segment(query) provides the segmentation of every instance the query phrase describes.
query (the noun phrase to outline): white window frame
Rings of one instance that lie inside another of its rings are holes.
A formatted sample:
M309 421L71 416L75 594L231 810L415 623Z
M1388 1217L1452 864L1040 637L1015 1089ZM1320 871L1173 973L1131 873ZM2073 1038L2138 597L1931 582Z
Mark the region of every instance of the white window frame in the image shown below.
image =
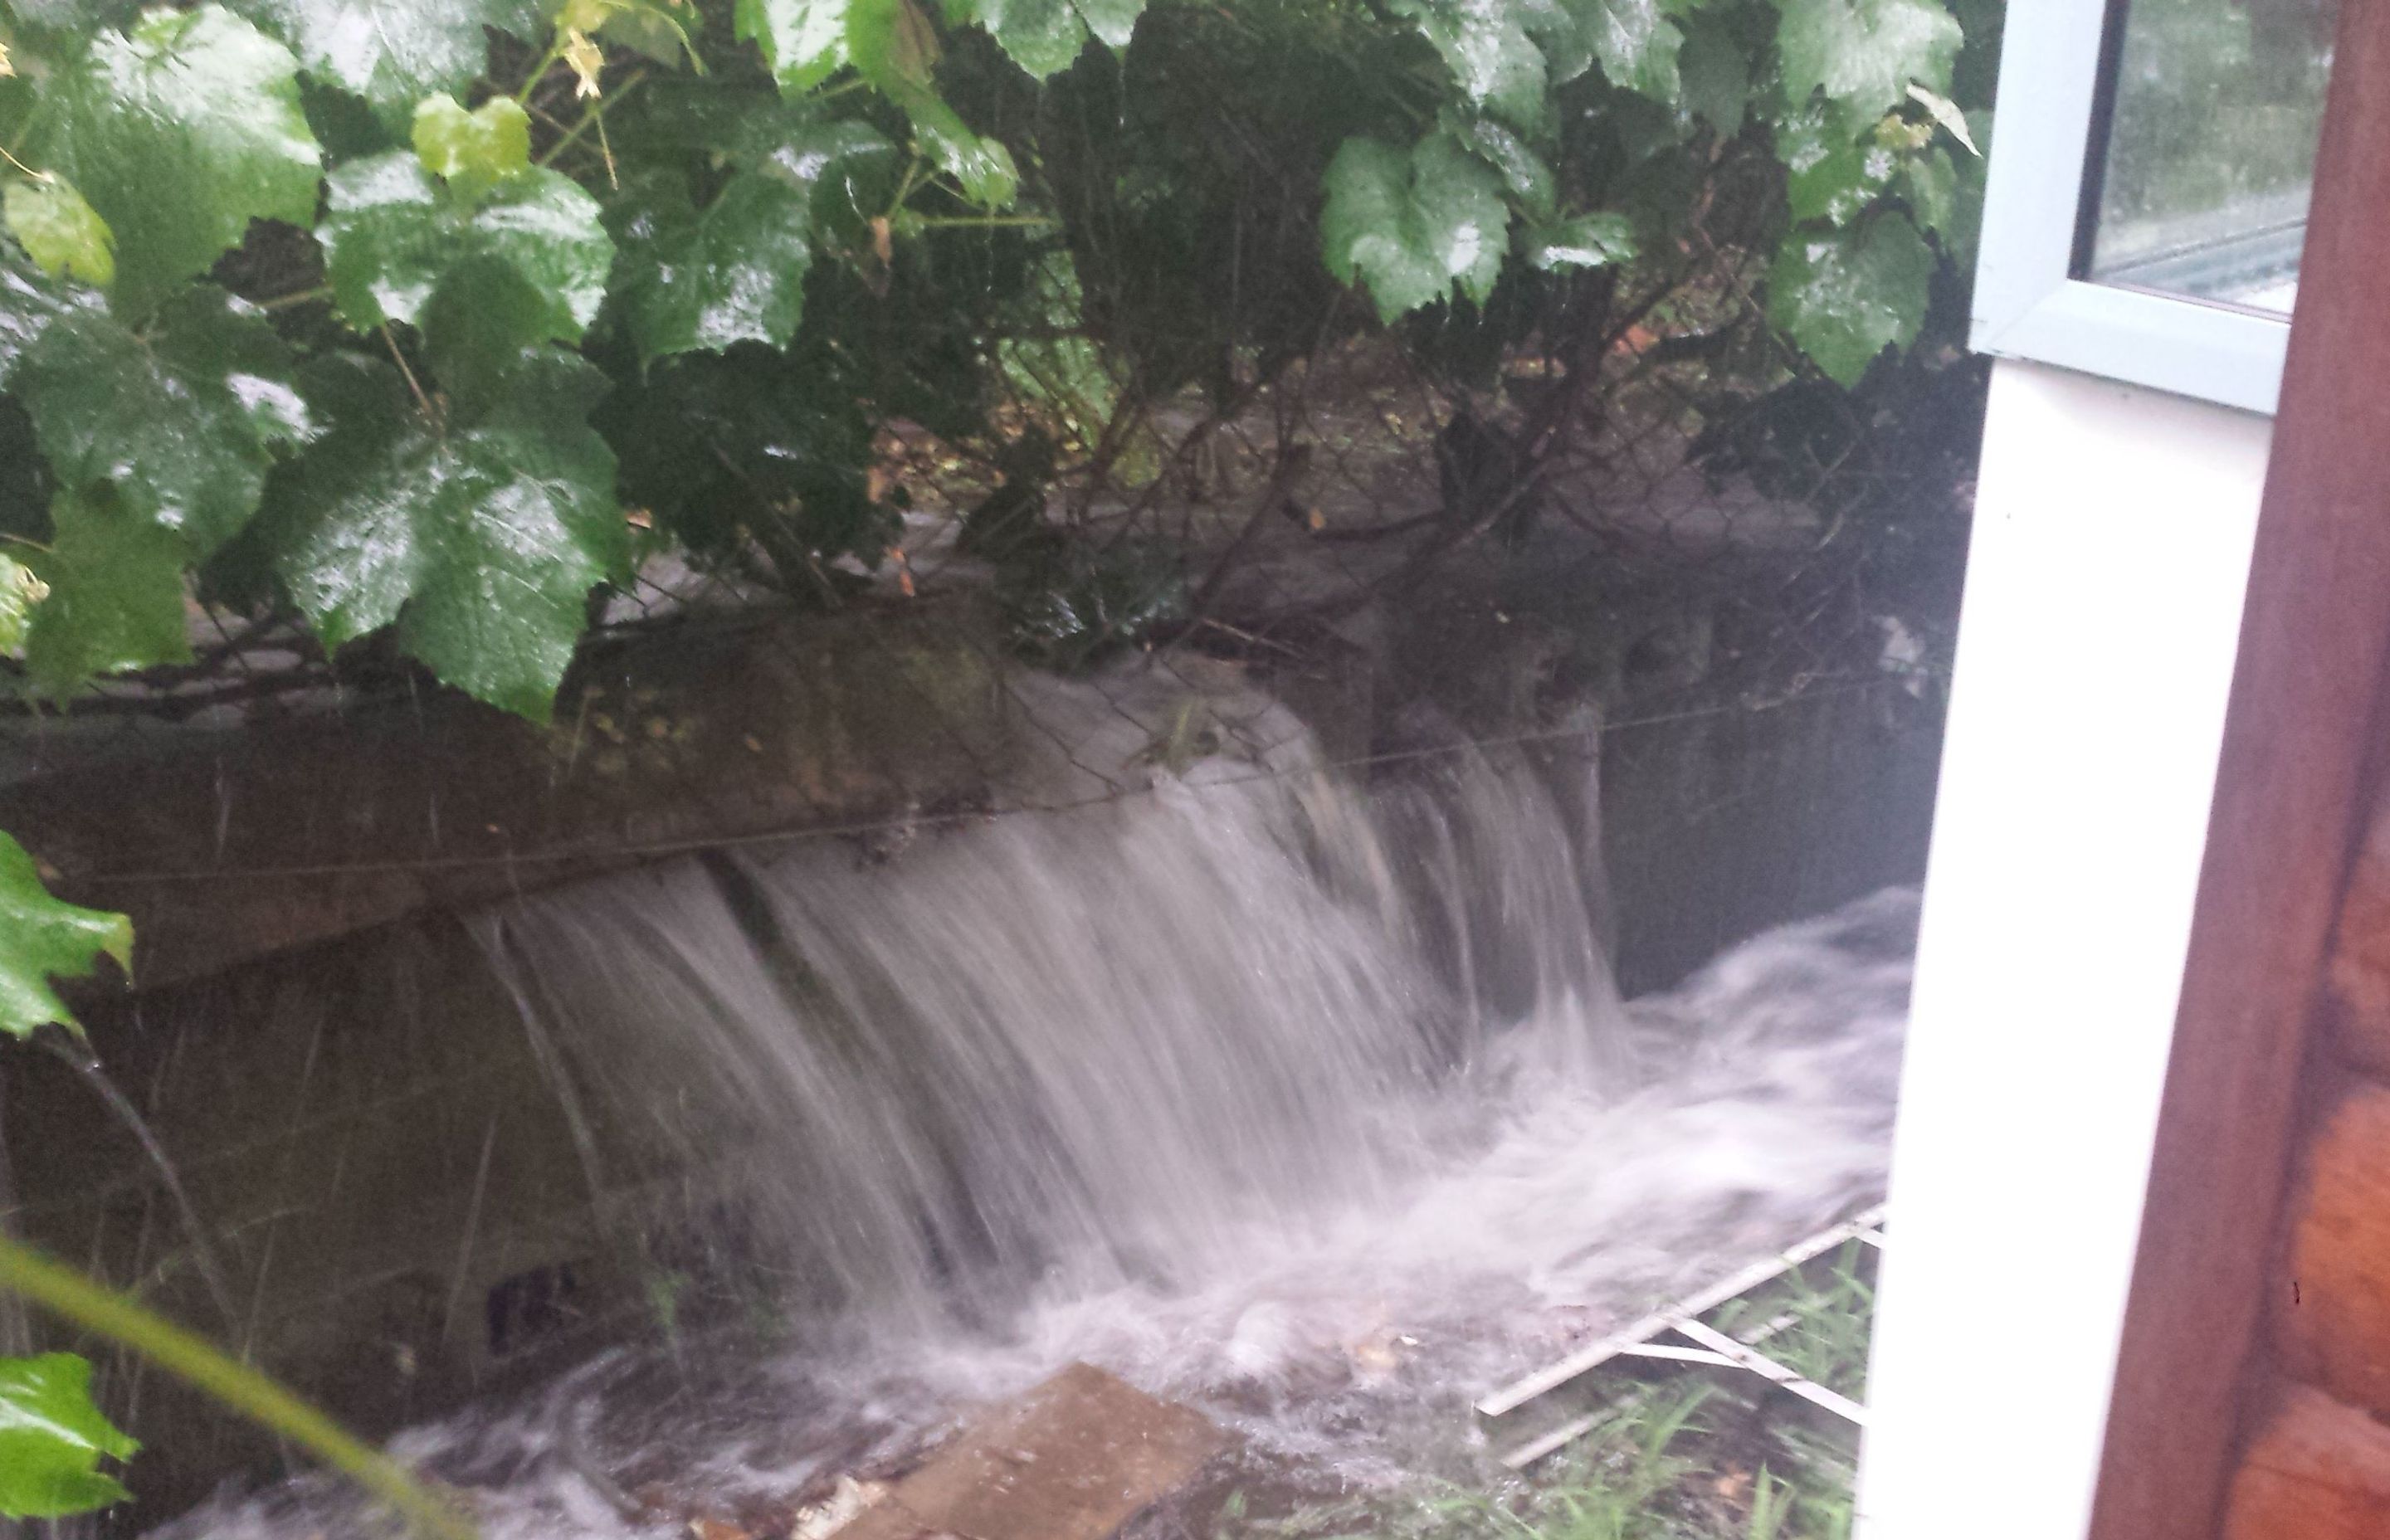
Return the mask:
M2198 300L2087 281L2073 271L2109 7L2090 0L2014 0L2007 15L1996 124L1971 321L1971 345L1990 355L2039 361L2268 415L2275 411L2289 329L2288 318Z

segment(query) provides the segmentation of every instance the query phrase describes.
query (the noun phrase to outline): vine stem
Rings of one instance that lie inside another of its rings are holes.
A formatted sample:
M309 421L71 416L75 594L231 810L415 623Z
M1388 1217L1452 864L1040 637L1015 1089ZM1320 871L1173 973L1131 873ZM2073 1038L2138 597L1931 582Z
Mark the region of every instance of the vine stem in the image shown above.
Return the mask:
M427 417L436 417L432 404L405 359L388 324L385 320L379 327L379 331L392 356L404 377L420 409Z
M602 97L586 109L579 121L562 133L559 139L534 160L533 164L546 167L596 125L603 135L602 112L609 103L618 106L648 79L647 71L641 71L631 75L607 97Z
M1054 217L1042 215L989 215L985 216L922 216L915 222L918 227L925 229L1007 227L1044 227L1059 225L1060 221Z
M195 1334L11 1238L0 1235L0 1285L71 1322L118 1342L230 1408L310 1451L392 1506L421 1534L439 1540L479 1540L478 1530L451 1502L427 1486L389 1457L360 1443L322 1412L263 1374L231 1358Z
M528 74L515 96L516 102L520 105L527 103L533 93L553 65L562 57L565 42L564 31L559 27L546 52Z
M916 185L925 160L917 149L912 157L886 212L882 218L893 218L902 208Z
M285 294L256 302L258 308L268 313L328 300L333 296L333 289L326 285Z

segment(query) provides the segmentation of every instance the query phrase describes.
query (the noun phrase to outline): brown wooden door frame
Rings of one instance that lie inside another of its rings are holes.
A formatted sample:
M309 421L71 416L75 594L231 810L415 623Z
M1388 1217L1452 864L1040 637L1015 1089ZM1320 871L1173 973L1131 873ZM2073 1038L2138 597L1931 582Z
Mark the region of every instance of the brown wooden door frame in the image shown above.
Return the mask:
M2178 1018L2094 1508L2092 1540L2205 1540L2216 1533L2223 1490L2242 1436L2242 1391L2255 1363L2278 1253L2278 1230L2328 946L2353 850L2376 789L2390 642L2390 0L2344 0L2309 223Z

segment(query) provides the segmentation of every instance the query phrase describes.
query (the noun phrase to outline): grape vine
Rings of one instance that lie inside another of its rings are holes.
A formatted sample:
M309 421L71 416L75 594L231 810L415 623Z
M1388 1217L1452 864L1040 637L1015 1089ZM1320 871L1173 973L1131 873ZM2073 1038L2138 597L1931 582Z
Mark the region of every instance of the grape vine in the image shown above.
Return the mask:
M0 503L0 643L44 692L188 656L186 597L296 609L328 649L380 633L446 682L534 719L545 714L599 585L627 578L634 526L704 556L759 542L779 560L880 559L894 517L867 472L873 427L906 413L970 421L986 370L1019 366L1024 345L1004 335L1052 325L1056 285L1097 228L1166 232L1215 197L1188 143L1210 132L1201 100L1168 81L1269 47L1316 98L1266 120L1289 164L1317 166L1315 262L1390 323L1428 309L1484 310L1503 286L1637 263L1677 233L1703 160L1756 143L1781 166L1781 198L1763 215L1768 314L1825 374L1847 383L1917 333L1934 268L1969 244L1978 137L1947 95L1963 30L1940 0L1405 0L1189 6L1159 0L243 0L136 12L114 0L0 2L0 441L24 439L39 462ZM1056 101L1123 118L1124 144L1099 157L1060 142ZM673 464L689 422L729 473ZM726 526L720 493L771 511Z

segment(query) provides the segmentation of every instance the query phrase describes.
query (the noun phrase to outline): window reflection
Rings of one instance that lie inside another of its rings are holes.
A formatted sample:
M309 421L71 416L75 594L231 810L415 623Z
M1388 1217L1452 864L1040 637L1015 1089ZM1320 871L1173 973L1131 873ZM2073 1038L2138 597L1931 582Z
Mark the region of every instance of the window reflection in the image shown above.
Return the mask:
M2130 0L2125 15L2112 117L2088 267L2090 278L2287 314L2295 289L2336 10L2336 0Z

